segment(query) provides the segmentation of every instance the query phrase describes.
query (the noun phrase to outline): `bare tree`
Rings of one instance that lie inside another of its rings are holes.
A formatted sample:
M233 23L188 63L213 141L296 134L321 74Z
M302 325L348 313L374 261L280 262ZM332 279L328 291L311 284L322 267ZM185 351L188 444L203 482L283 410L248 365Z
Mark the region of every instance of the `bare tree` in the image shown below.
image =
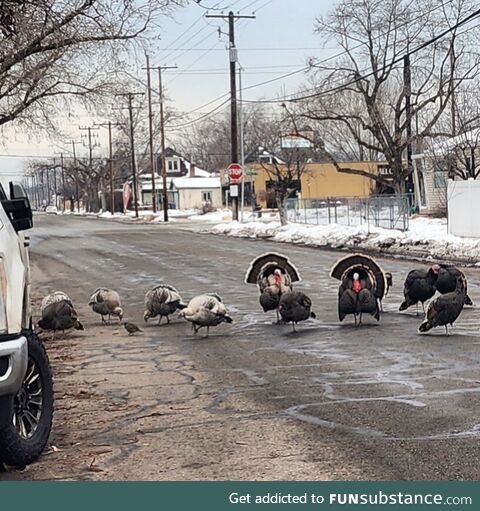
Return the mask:
M0 126L15 120L27 125L55 128L54 113L69 108L68 102L72 97L91 102L93 93L109 92L117 87L119 73L125 66L134 47L133 43L147 37L156 26L160 16L169 13L172 8L183 3L182 0L117 1L113 0L34 0L23 2L13 0L0 2Z
M381 156L391 168L391 180L384 175L354 168L340 168L335 155L326 143L326 153L338 171L368 177L383 185L393 186L397 193L405 192L405 181L412 171L411 166L405 164L407 146L419 139L438 135L435 131L437 123L446 112L453 94L463 82L475 76L480 66L480 56L466 49L473 34L464 27L455 28L457 22L466 18L477 8L474 0L456 0L446 3L441 0L411 2L407 0L341 0L329 15L316 20L316 32L327 39L335 41L344 52L332 62L313 62L317 86L308 101L299 102L299 112L312 121L332 123L349 134L359 148ZM419 133L407 135L410 119L417 119L419 127ZM411 101L410 118L406 114L405 103L408 95ZM406 78L405 70L411 72L411 85ZM443 31L444 37L435 39Z

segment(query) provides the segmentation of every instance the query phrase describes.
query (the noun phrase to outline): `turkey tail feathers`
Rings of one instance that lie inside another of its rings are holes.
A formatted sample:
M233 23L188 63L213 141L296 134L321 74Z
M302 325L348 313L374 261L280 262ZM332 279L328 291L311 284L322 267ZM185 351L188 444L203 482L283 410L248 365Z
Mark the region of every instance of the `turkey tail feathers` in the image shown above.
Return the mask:
M289 258L278 253L270 252L257 257L251 263L245 275L244 283L249 284L258 284L259 277L267 266L274 266L282 268L289 275L292 282L296 282L302 280L298 270L291 262Z

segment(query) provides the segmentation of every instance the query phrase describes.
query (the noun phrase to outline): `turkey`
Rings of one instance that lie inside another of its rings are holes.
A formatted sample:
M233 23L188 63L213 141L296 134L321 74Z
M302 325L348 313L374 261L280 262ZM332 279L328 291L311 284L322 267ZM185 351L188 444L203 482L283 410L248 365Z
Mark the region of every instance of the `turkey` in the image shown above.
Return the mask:
M288 258L280 254L271 252L257 257L252 261L245 275L245 283L255 284L259 287L260 295L259 300L264 312L275 310L277 315L277 322L279 318L278 308L282 296L292 291L294 282L300 281L300 275L298 271Z
M295 325L299 322L312 318L316 318L315 313L311 311L312 303L311 299L305 294L299 291L292 291L282 295L280 301L278 309L283 321L286 323L292 322L293 330L296 331Z
M101 315L102 323L105 323L104 316L108 316L109 321L112 315L118 317L121 323L123 316L123 310L121 307L121 303L119 295L116 291L104 288L97 288L90 298L89 304L93 311Z
M338 312L339 320L342 321L348 315L352 314L354 317L355 325L362 325L362 313L371 314L378 322L380 318L380 307L383 299L391 285L391 274L386 274L374 259L368 256L360 254L352 254L337 261L331 271L330 275L335 278L341 281L339 288L338 299Z
M72 301L69 296L65 293L61 291L56 291L52 293L51 293L43 298L41 304L41 309L42 311L49 305L53 303L61 301L65 301L68 302L73 308L73 304Z
M473 303L467 292L467 281L464 273L455 267L443 264L439 264L440 268L437 279L436 284L436 288L439 293L444 294L449 293L455 291L457 285L457 281L459 277L463 278L465 283L465 305L473 306Z
M465 300L466 280L463 275L458 275L456 281L456 290L439 296L431 302L428 307L424 322L419 327L418 332L426 332L435 327L440 326L445 326L446 335L448 335L448 324L453 325L463 309Z
M84 330L83 326L78 319L78 315L70 302L66 300L59 301L55 301L47 305L42 311L42 319L38 321L37 325L43 330L54 331L62 331L63 333L67 330L74 328L78 330Z
M435 264L428 270L419 269L410 271L406 279L404 286L404 295L405 299L400 306L399 310L402 311L413 305L417 305L417 316L418 314L418 302L421 302L423 311L425 312L424 302L432 298L436 291L436 284L440 268L440 265Z
M182 317L192 323L192 328L196 334L200 328L205 327L207 328L207 338L209 335L209 328L212 326L216 326L223 322L232 323L233 319L229 315L221 297L214 293L196 296L179 313L179 317Z
M170 323L169 316L177 310L180 310L186 307L178 291L172 286L165 284L161 284L148 291L145 296L145 305L146 309L144 315L145 322L154 317L159 316L158 323L160 325L163 317L167 317L167 323Z

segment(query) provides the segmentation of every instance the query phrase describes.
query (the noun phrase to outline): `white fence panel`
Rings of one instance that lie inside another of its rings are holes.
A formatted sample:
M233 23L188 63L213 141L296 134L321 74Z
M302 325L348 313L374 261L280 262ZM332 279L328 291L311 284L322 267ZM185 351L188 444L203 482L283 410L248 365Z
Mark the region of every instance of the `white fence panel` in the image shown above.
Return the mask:
M449 180L447 189L448 207L448 233L454 235L461 237L469 237L480 238L480 181L472 180L458 181Z

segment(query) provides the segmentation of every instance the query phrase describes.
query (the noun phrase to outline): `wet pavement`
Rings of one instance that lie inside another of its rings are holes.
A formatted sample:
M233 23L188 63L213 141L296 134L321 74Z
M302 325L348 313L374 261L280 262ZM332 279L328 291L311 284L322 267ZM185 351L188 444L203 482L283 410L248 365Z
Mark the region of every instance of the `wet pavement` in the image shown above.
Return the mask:
M47 343L56 375L57 413L51 448L39 463L22 472L9 472L0 478L153 479L479 479L480 393L480 312L476 307L465 309L448 338L440 328L422 337L415 331L422 320L413 311L398 313L406 273L419 263L391 259L379 260L386 270L393 272L394 286L384 303L385 313L378 324L370 317L362 328L355 328L350 318L339 324L336 313L337 282L329 277L329 269L341 254L312 248L192 233L187 222L168 225L130 225L91 219L39 216L32 240L36 303L48 291L61 289L71 295L87 331ZM219 292L236 322L212 329L210 339L192 335L189 324L177 319L169 326L146 325L144 334L130 338L116 322L104 327L86 305L90 294L99 285L116 289L123 298L127 319L142 324L144 292L161 281L177 286L185 300L204 292ZM252 258L269 250L287 254L302 273L303 281L297 286L312 298L317 318L300 325L296 335L289 326L272 325L274 314L265 314L259 309L257 287L243 284L243 276ZM472 299L480 301L480 271L466 268Z

